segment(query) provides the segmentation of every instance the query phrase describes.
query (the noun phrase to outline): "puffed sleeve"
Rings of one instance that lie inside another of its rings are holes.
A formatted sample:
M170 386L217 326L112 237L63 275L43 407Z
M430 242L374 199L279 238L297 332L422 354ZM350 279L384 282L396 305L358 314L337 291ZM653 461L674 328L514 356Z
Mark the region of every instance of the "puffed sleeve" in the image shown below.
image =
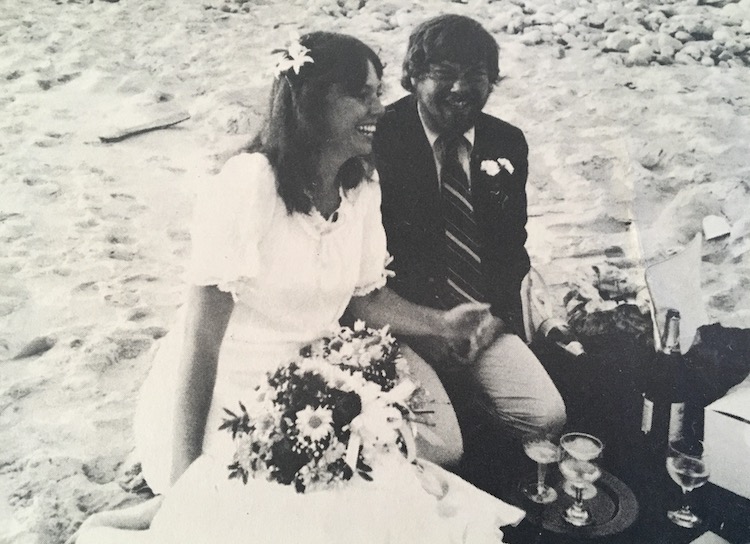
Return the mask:
M232 293L235 298L239 284L255 278L259 269L259 245L270 226L277 200L274 172L266 157L258 153L235 155L225 164L220 173L204 182L197 192L191 231L192 253L185 280L194 285L215 285L223 291Z
M384 287L388 277L392 276L394 273L386 268L390 263L392 259L387 250L386 236L381 217L381 193L377 173L373 173L373 180L363 182L360 197L364 210L363 238L362 255L360 266L359 279L355 288L354 296L364 296L375 290Z

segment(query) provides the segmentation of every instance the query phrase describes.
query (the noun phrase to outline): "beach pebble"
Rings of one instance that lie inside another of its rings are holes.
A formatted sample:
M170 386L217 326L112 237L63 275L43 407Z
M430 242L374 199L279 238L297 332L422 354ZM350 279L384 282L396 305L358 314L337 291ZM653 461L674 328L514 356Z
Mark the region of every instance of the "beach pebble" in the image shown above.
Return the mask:
M670 51L674 52L679 51L683 47L683 43L679 40L667 34L663 33L659 33L657 39L657 43L659 48L661 52Z
M607 14L601 12L597 12L589 15L586 19L587 23L590 27L599 29L603 29L606 23L608 18Z
M12 358L15 360L32 357L43 354L55 346L57 342L57 338L53 336L40 336L32 340L19 350Z
M608 36L604 44L604 51L629 52L629 49L638 43L636 39L622 32L614 32Z
M655 57L653 50L648 44L640 43L631 47L628 51L628 55L626 59L626 65L647 66Z

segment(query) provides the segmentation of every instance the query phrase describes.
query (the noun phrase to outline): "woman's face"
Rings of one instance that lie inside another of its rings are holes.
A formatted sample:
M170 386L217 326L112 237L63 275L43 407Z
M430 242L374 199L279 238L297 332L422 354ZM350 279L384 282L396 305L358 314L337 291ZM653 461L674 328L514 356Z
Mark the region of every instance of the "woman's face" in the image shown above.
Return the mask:
M368 62L368 70L366 82L359 96L352 96L346 93L339 84L334 84L326 96L326 116L325 124L326 130L324 148L344 157L345 160L356 156L369 155L372 150L372 142L377 122L384 112L383 106L380 100L381 84L372 62Z

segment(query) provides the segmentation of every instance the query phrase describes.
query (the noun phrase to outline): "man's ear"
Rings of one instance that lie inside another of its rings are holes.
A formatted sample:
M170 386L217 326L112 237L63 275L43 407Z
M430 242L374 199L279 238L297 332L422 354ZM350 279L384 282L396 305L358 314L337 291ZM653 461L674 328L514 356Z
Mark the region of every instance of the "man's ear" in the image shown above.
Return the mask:
M417 84L418 79L415 77L411 77L410 80L411 85L412 89L415 89Z

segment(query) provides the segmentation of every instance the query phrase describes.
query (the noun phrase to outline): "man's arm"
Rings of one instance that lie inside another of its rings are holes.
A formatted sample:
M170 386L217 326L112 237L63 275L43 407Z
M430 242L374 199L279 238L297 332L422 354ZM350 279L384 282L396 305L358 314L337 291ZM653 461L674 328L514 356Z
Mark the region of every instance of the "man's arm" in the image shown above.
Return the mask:
M455 363L470 363L496 337L496 331L488 327L489 313L488 305L472 303L463 304L447 311L439 310L415 304L401 297L386 286L366 295L352 298L347 311L354 317L363 320L371 327L380 328L388 325L393 334L410 337L425 337L436 343L446 346L455 356Z

